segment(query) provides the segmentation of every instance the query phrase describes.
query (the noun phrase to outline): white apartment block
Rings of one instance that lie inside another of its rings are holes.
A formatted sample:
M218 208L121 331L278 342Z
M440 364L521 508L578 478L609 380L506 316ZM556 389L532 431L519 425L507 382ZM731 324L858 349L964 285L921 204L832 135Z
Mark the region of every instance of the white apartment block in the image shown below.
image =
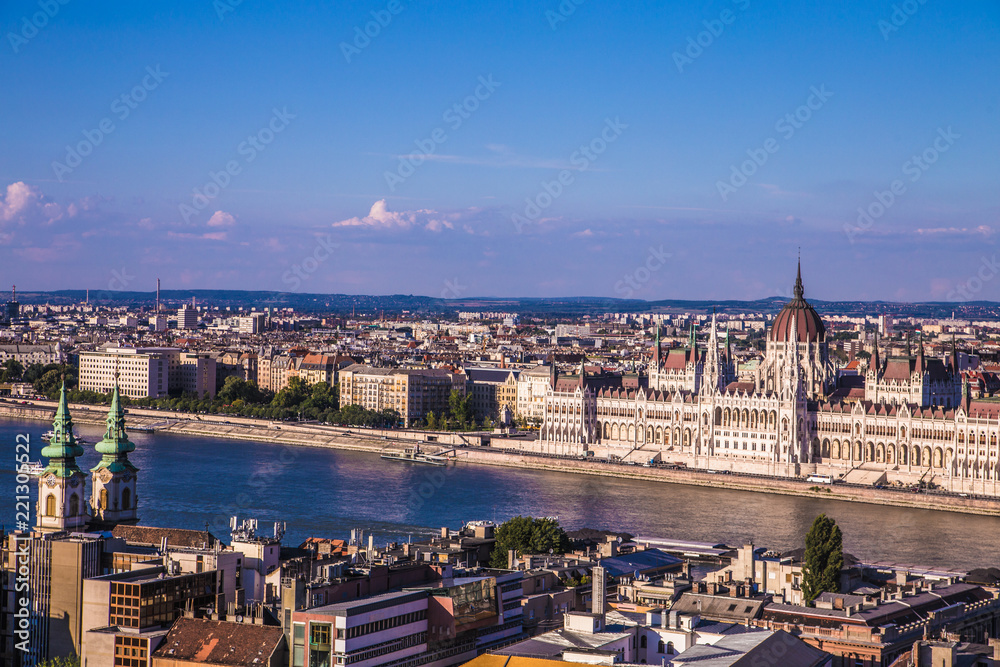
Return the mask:
M206 353L182 352L176 348L142 348L110 347L106 349L80 353L79 389L104 393L114 388L116 372L120 391L130 398L165 398L172 389L196 393L200 397L207 393L214 397L216 384L216 360Z

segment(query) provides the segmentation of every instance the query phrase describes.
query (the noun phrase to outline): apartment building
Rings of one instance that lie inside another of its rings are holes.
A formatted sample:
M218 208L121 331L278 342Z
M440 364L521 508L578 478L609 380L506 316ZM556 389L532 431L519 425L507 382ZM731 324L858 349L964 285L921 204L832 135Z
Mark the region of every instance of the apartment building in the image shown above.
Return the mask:
M198 311L190 306L184 305L178 310L177 323L177 329L191 330L198 328Z
M142 348L110 347L105 349L80 353L79 389L107 393L115 386L116 374L120 392L131 398L159 398L167 396L172 390L196 393L199 397L207 393L214 397L216 390L216 360L209 353L183 352L176 348Z
M59 342L54 344L6 344L0 345L0 364L9 360L16 360L26 367L33 364L40 364L44 365L62 363L65 359Z
M466 368L467 381L467 393L471 398L471 403L476 419L481 421L488 418L496 422L501 422L514 417L517 405L518 376L521 371L508 369L507 368Z
M79 356L79 389L105 393L115 387L116 375L120 392L130 398L156 398L167 397L169 390L169 377L173 357L180 354L176 348L121 348L116 347L95 351L81 352Z
M466 375L439 369L407 369L375 368L354 363L340 371L340 406L355 404L374 411L396 410L404 420L405 426L409 426L416 420L425 418L428 413L443 414L449 411L449 399L452 391L456 390L464 395L466 388Z

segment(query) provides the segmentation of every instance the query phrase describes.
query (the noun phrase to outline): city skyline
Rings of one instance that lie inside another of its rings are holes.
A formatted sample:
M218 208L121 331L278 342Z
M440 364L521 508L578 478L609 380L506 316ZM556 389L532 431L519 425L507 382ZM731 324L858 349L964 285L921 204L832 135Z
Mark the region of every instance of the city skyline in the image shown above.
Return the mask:
M613 9L589 2L449 10L395 1L352 7L270 9L222 0L183 10L13 2L2 10L6 62L0 81L23 94L4 110L6 156L0 171L0 246L8 279L28 291L74 288L144 290L159 276L181 289L236 289L355 294L418 294L443 298L601 296L644 299L749 299L791 295L795 257L801 246L811 299L913 301L1000 300L995 249L999 131L996 121L1000 14L994 4L853 3L843 10L737 0L695 8L645 6Z

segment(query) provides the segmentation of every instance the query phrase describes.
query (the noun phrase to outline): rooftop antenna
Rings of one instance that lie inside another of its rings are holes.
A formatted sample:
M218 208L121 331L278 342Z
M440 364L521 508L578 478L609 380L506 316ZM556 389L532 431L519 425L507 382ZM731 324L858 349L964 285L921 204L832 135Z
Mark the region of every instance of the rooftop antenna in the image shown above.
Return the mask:
M16 285L12 285L12 301L16 303Z
M160 280L158 277L156 280L156 301L155 312L158 314L160 311Z

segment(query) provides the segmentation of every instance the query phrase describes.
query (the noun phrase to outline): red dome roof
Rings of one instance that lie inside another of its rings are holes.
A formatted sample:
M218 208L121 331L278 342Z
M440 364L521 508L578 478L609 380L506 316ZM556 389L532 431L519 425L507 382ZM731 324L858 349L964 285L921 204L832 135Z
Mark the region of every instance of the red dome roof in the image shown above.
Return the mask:
M775 319L768 336L770 341L779 342L786 342L793 339L800 343L825 341L825 328L821 318L815 310L803 297L804 292L801 279L801 269L799 268L795 286L795 294L793 299L787 303Z

